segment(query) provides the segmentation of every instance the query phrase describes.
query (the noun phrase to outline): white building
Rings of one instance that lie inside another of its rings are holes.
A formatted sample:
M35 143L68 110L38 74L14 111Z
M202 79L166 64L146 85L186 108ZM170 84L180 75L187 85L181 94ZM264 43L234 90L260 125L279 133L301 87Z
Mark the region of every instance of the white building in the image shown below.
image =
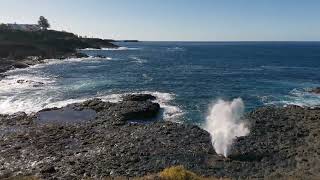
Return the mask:
M18 24L14 23L16 24L6 24L6 26L10 29L15 30L28 31L32 32L30 31L37 31L41 30L41 27L37 24Z

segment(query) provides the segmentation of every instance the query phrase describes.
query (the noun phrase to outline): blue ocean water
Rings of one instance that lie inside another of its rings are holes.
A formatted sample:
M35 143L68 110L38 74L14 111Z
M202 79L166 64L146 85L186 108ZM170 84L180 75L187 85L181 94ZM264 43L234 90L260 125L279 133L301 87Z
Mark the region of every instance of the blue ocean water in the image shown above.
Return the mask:
M201 123L205 119L210 105L219 99L230 100L239 97L243 99L247 111L266 105L276 105L281 106L289 104L294 104L304 106L313 106L320 105L320 97L306 92L308 88L320 86L320 42L141 42L137 43L118 43L124 47L117 50L108 49L96 50L80 50L92 56L102 55L107 58L72 59L61 61L49 59L47 64L39 65L26 69L10 71L5 79L0 82L0 113L12 113L18 111L27 111L31 109L35 111L44 107L56 106L96 97L116 100L119 94L137 92L151 92L159 96L167 112L167 117L174 120L192 123ZM21 84L15 82L20 79L26 79L30 82ZM38 81L45 84L39 85Z

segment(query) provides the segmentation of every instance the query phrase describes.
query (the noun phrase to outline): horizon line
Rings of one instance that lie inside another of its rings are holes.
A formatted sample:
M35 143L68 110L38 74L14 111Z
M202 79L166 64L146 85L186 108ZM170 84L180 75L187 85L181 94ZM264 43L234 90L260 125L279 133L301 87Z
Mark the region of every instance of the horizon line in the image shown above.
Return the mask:
M218 42L216 43L223 42L257 42L291 42L320 42L320 40L216 40L218 41L212 40L147 40L129 39L117 39L119 40L114 39L112 40L118 41L133 40L137 40L139 42L205 42Z

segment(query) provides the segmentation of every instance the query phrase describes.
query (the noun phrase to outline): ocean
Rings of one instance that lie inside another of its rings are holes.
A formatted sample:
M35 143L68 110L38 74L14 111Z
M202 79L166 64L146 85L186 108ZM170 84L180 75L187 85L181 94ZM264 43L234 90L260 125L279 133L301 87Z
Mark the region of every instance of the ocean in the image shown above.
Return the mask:
M115 49L88 49L80 51L92 56L100 55L105 57L96 57L60 60L46 60L45 64L36 65L29 68L12 70L6 73L6 77L0 81L0 114L6 113L10 114L21 111L32 113L48 107L61 107L70 103L79 102L96 97L106 101L116 102L121 100L121 95L128 93L150 93L158 97L158 101L164 110L164 119L172 121L197 124L202 124L208 114L209 107L220 99L229 100L241 98L245 105L246 112L265 105L285 106L291 104L303 106L315 106L320 105L320 96L306 92L309 88L320 87L320 42L140 42L136 43L118 43L123 48Z

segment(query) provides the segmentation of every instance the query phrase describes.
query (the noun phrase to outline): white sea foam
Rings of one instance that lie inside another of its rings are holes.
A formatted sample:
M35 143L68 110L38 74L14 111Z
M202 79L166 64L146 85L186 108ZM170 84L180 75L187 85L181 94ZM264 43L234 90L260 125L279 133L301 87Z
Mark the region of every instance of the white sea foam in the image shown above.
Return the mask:
M100 98L104 101L115 102L121 101L123 94L99 94L83 97L68 99L64 98L66 92L82 90L86 88L89 88L95 85L93 82L80 82L67 85L59 86L59 78L54 77L43 72L42 71L44 67L64 63L83 61L94 62L94 60L99 60L102 58L72 58L63 60L53 59L48 59L44 61L47 63L37 65L23 69L17 69L7 72L5 78L0 81L0 114L10 114L22 111L28 113L36 112L44 108L60 107L65 106L68 104L80 102L94 98ZM157 101L163 110L163 116L165 120L169 120L176 121L184 112L177 106L171 104L174 99L174 95L169 93L144 91L135 93L149 93L157 97L156 103ZM147 74L143 76L147 79ZM21 83L17 81L22 80ZM91 67L95 69L95 66Z
M60 95L58 94L54 94L50 96L43 91L39 91L31 96L25 95L26 96L14 95L9 97L5 97L4 99L0 98L0 114L12 114L18 112L25 112L29 114L32 113L37 112L45 108L52 108L56 107L58 108L63 107L69 104L78 103L80 103L90 99L97 98L101 98L101 100L115 103L120 101L122 100L121 96L123 95L121 94L115 94L100 96L84 97L72 99L69 99L59 100Z
M142 64L147 62L148 61L139 57L133 56L128 57L131 59L133 59L133 61L131 61L137 63Z
M84 102L85 101L89 99L86 98L81 98L77 99L71 99L56 101L49 103L47 103L49 104L44 107L47 108L53 108L55 107L60 108L65 106L69 104L78 103Z
M61 59L47 59L43 61L46 63L42 64L39 64L34 66L28 67L31 68L37 68L50 65L59 64L69 63L78 62L83 62L81 61L96 63L101 61L102 60L112 60L112 58L110 57L103 57L105 58L90 56L89 57L77 58L68 58L60 60Z
M282 106L295 105L303 107L316 107L320 106L320 95L308 92L307 89L294 89L290 91L288 95L279 97L273 97L272 100L264 99L262 99L264 104L267 105L278 105Z
M38 89L43 87L43 86L51 84L55 82L54 79L55 78L45 77L46 76L43 77L35 76L31 74L21 74L23 75L16 74L18 75L7 76L3 79L0 82L0 94L7 93L20 92L24 90L33 89Z
M54 80L49 78L45 78L22 76L7 76L4 80L0 81L0 114L11 114L22 111L28 113L33 113L45 108L51 108L56 107L60 108L69 104L82 102L94 98L100 98L101 100L115 103L121 101L123 95L130 94L145 93L149 93L157 97L156 103L157 101L163 109L163 118L167 120L176 121L182 114L183 116L183 112L178 106L171 105L171 101L174 99L174 95L168 93L154 92L150 92L148 91L132 93L112 94L99 94L88 97L77 98L73 99L62 99L64 90L61 90L62 87L57 87L53 84L52 86L50 83L54 83ZM17 83L17 79L21 79L30 79L30 80L44 83L43 85L38 87L33 85L32 83L25 83L21 84ZM75 87L71 86L74 90L81 88L83 86L80 82L79 87Z
M33 95L33 97L32 98L27 95L25 97L17 96L12 96L3 98L5 99L0 98L0 113L3 114L11 114L22 111L28 113L36 112L46 107L46 105L50 103L51 99L52 98L44 98L40 95Z
M211 136L212 144L217 154L222 155L226 157L228 156L234 140L238 137L245 136L249 134L249 130L243 118L244 110L244 104L241 98L237 98L230 102L227 101L219 100L214 104L210 107L209 114L206 119L205 126L204 124L204 129L209 132Z
M171 47L166 49L168 50L166 51L185 51L185 48L179 47Z
M142 77L147 81L152 81L154 79L147 74L145 73L141 75L143 76Z
M141 48L125 47L120 47L116 48L103 48L99 49L91 48L80 49L78 50L97 51L119 51L134 50L140 50Z
M64 99L63 97L65 92L70 90L71 87L73 92L84 88L89 88L93 85L89 82L83 82L71 85L72 86L60 86L56 84L57 78L48 76L44 73L34 73L34 67L30 68L27 68L23 70L8 72L6 77L0 82L0 113L5 114L10 114L22 111L29 113L36 112L44 108L61 107L73 103L81 102L93 98L100 98L104 101L115 102L121 101L123 94L99 94L81 98L69 99ZM152 92L145 91L139 93L150 93L156 96L158 102L164 110L164 119L172 120L183 114L182 110L178 107L174 106L170 104L174 97L174 95L168 93ZM61 60L47 60L51 63L61 63ZM23 82L18 83L18 80L23 80Z
M183 110L177 106L173 105L172 104L173 99L174 101L175 96L174 94L159 92L145 91L141 93L151 94L153 95L158 99L154 100L161 105L159 106L164 109L163 116L163 117L165 120L174 121L178 122L180 117L184 114Z
M97 98L99 98L104 101L115 102L117 102L121 101L123 96L129 94L150 94L156 97L157 98L154 102L159 103L161 108L163 108L163 118L166 120L170 121L174 121L178 122L179 119L184 113L178 106L172 105L172 101L174 100L174 94L160 92L154 91L144 91L140 92L127 93L119 94L114 94L102 96L98 96Z
M97 97L98 99L99 97L102 101L115 103L120 102L122 99L123 94L111 94L107 95L102 95Z

